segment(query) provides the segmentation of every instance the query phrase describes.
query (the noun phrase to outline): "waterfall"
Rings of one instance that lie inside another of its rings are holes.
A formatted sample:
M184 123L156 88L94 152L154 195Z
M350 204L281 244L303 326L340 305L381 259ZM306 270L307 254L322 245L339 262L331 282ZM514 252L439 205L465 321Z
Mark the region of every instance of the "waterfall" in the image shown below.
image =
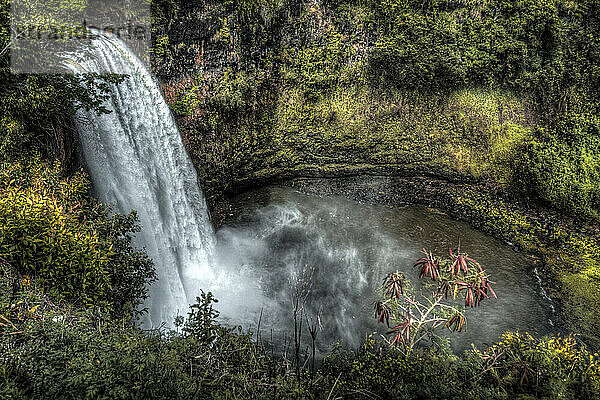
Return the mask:
M87 51L72 57L67 66L75 73L112 73L129 75L122 83L113 85L110 98L105 105L112 113L101 115L81 110L76 121L84 160L98 197L122 214L137 210L142 229L135 238L137 246L144 247L156 265L158 280L150 288L146 326L156 327L164 322L171 325L176 315L184 315L201 289L215 293L221 318L226 325L261 326L272 342L285 343L292 330L290 308L293 292L300 286L298 278L308 270L312 278L303 316L322 322L324 332L319 335L319 351L326 354L330 344L340 339L353 347L358 347L365 334L376 330L370 304L378 298L378 287L384 274L399 268L413 281L418 280L413 264L425 242L446 250L458 236L467 248L482 256L484 264L502 286L503 295L496 306L475 310L487 323L471 325L469 335L453 341L460 349L496 337L505 330L519 328L549 333L547 313L535 295L535 282L529 279L526 259L480 234L422 209L367 206L338 198L307 197L283 188L257 193L257 205L242 221L222 228L215 237L210 223L205 201L193 166L185 150L169 109L154 78L121 41L111 36L100 35ZM516 325L511 317L524 307L529 311ZM251 199L245 198L242 206L247 207ZM260 205L265 198L270 205Z
M119 213L127 213L136 209L143 230L136 235L135 246L143 247L155 263L158 280L149 288L148 313L144 322L146 326L157 326L162 323L172 324L176 315L186 315L189 305L199 293L201 282L209 282L217 279L211 266L215 244L214 234L210 222L205 199L198 183L194 167L186 152L173 118L155 79L139 59L116 37L100 33L85 51L71 57L66 66L74 73L108 73L129 75L122 83L112 86L110 99L104 104L111 113L99 116L94 111L79 111L76 121L84 160L98 198Z

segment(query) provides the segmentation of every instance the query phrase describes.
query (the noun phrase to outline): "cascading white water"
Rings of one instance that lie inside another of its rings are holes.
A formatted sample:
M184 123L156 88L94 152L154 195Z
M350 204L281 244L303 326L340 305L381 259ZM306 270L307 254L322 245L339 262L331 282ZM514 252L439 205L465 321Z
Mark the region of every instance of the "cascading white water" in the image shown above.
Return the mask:
M136 209L142 228L135 238L137 246L143 246L155 263L158 279L150 288L148 305L149 311L145 323L149 326L156 326L161 323L171 324L176 314L185 315L189 305L199 293L200 282L215 281L214 270L211 266L215 244L214 236L203 194L198 184L195 169L185 150L173 118L156 81L139 59L116 37L100 33L92 42L88 50L74 57L66 64L75 73L108 73L129 75L120 85L113 85L110 98L106 106L112 113L98 116L95 112L79 112L77 123L83 157L99 199L113 206L116 212L126 213Z

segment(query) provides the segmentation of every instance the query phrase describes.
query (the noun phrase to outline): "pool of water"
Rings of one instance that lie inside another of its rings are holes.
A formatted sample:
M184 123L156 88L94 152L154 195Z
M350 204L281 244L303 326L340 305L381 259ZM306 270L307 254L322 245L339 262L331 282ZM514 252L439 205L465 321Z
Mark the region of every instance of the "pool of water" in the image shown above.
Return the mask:
M541 335L558 331L552 321L552 306L541 291L531 259L507 245L441 213L421 206L391 207L358 203L339 197L308 196L287 188L273 187L245 194L233 200L234 209L242 210L234 222L222 227L217 231L219 268L224 272L222 284L212 289L220 301L217 306L225 323L256 329L260 318L262 339L279 346L288 345L293 334L292 298L298 277L304 272L311 275L304 311L311 319L320 316L322 327L317 343L319 353L326 353L332 344L339 341L346 347L357 348L366 335L374 332L385 333L386 328L376 324L373 315L373 303L377 297L377 289L387 272L402 271L415 285L419 285L417 272L413 266L424 247L441 256L446 255L449 247L458 245L484 266L496 284L497 300L485 300L479 307L468 312L468 328L466 332L448 334L454 351L461 351L473 345L480 346L493 342L506 330L519 330Z

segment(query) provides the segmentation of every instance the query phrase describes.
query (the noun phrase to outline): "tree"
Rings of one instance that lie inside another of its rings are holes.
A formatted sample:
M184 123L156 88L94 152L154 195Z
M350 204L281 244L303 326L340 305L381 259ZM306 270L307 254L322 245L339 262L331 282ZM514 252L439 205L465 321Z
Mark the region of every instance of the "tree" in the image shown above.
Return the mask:
M34 150L51 159L59 158L67 169L73 155L74 147L72 143L76 135L73 120L78 109L93 110L100 114L109 112L104 103L110 96L111 85L121 83L125 77L121 75L109 74L88 74L77 76L70 74L13 74L10 68L10 51L14 50L10 29L10 3L6 0L0 0L0 160L13 160L27 156ZM60 6L80 7L82 2L68 1Z

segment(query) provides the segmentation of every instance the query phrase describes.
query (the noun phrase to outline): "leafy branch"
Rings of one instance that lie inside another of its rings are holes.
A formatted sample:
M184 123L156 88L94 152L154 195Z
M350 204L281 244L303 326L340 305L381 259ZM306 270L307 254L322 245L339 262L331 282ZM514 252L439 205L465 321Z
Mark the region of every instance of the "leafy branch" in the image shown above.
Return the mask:
M390 330L386 333L393 336L389 341L389 345L397 347L401 346L409 352L422 340L427 337L435 336L435 329L446 328L452 331L464 331L467 326L467 319L464 311L459 310L456 306L445 303L449 299L464 298L464 309L479 306L482 301L491 297L498 298L491 286L496 283L491 281L486 271L480 264L459 249L449 249L449 257L442 259L435 257L432 252L423 249L424 256L416 261L414 267L419 268L419 279L430 278L436 285L435 291L430 295L416 295L407 278L400 272L389 273L384 279L381 288L384 298L375 303L375 315L378 323L385 323Z

